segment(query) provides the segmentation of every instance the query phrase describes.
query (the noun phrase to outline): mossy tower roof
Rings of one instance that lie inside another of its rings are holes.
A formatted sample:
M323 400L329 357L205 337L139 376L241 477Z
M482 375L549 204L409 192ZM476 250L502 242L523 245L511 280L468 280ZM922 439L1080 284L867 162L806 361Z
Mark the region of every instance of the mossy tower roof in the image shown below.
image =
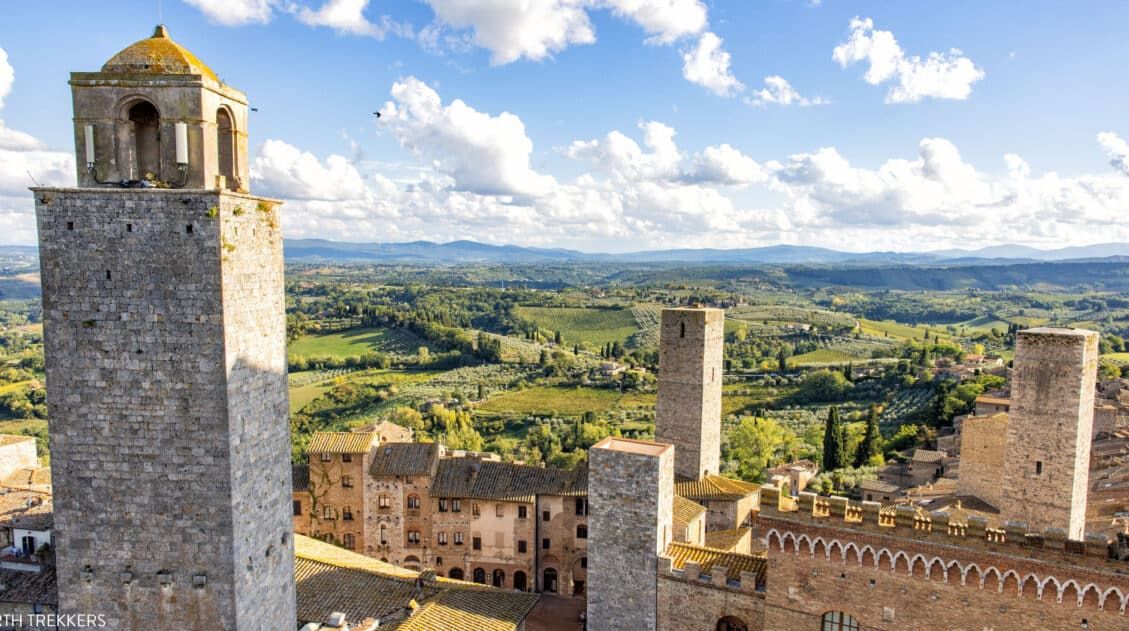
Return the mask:
M120 51L102 66L102 73L130 74L200 75L218 83L218 78L213 71L193 54L170 38L167 29L164 25L158 25L151 37L140 40Z

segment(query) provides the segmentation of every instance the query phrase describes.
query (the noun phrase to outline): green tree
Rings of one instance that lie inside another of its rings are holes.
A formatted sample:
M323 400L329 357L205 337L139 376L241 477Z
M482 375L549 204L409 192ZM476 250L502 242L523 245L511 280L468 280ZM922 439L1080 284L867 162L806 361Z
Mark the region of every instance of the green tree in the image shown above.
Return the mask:
M823 444L823 471L831 471L841 468L846 465L845 429L840 422L838 408L833 405L829 410L825 425Z
M413 408L405 406L399 406L394 409L389 416L389 421L401 426L417 431L423 430L425 426L422 414Z
M876 406L871 406L867 417L865 433L856 453L854 464L855 468L866 466L874 456L878 454L879 448L878 442L880 438L880 434L878 424L878 414Z
M789 459L799 445L799 440L790 429L769 418L742 417L728 434L725 446L725 460L736 462L735 474L742 479L754 482L762 481L764 469Z

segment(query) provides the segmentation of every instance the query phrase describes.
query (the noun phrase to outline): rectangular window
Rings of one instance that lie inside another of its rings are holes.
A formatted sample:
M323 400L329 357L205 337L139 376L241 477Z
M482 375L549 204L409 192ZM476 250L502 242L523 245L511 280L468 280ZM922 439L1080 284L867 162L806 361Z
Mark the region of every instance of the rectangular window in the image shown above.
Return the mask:
M390 508L390 497L385 495L381 495L378 499L378 504L379 508L384 509Z
M345 507L342 511L343 520L353 520L353 515L350 507Z
M322 462L331 462L333 458L332 454L330 453L322 453L320 458Z
M481 550L481 537L476 536L472 538L472 548L475 550Z
M131 223L127 223L127 232L133 232L133 224Z
M454 541L455 545L463 545L464 541L462 532L454 532Z
M341 479L341 484L343 488L352 488L353 484L352 477L348 475L343 475Z
M504 504L500 503L496 505L496 517L500 518L504 517Z
M579 498L579 497L575 499L575 514L579 516L587 515L587 502L585 498Z
M348 453L343 453L341 457L342 458L342 462L349 463L347 462L352 462L352 454Z
M546 522L550 521L551 519L550 511L545 509L542 513L542 520Z
M74 223L73 221L70 221L66 222L66 229L69 230L73 230L74 228Z
M517 549L518 553L523 554L527 553L527 542L523 540L519 540L517 543Z
M587 561L587 557L582 557L581 560L581 568L583 569L587 569L588 565Z
M527 507L523 505L518 507L518 519L527 519Z
M420 533L417 531L408 531L408 539L409 543L418 543L420 539Z
M547 550L551 547L549 538L543 538L542 541L542 549Z
M439 512L447 512L448 508L447 499L441 497L438 501L438 508Z
M457 499L453 499L451 503L452 512L461 512L461 500Z
M480 510L479 505L477 502L473 502L475 503L472 503L472 515L476 517L480 515Z
M1043 467L1043 463L1041 461L1037 461L1036 463L1035 470L1036 475L1041 475Z
M302 504L300 500L293 500L293 516L302 516Z
M419 497L413 495L408 497L407 503L408 509L419 509L420 503Z
M193 226L192 224L188 224L187 226L186 224L186 233L188 234L192 234L193 232Z
M447 533L443 532L437 533L437 541L438 545L447 545L448 541Z

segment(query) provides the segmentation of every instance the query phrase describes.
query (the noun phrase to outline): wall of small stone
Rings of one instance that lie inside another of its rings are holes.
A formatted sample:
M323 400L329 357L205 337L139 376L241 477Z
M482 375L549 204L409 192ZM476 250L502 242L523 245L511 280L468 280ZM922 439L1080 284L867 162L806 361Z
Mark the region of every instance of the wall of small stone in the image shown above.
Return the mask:
M664 631L716 631L720 620L730 617L730 622L744 623L749 631L758 631L764 628L764 596L749 590L741 590L697 580L693 577L682 578L660 573L658 584L659 601L658 628ZM818 629L818 626L794 627ZM793 627L769 627L783 629Z
M1007 440L1008 415L1004 412L992 416L982 417L969 417L963 423L961 436L960 463L957 491L957 495L977 497L994 507L1000 506L1002 490L1002 476Z
M656 441L676 445L675 472L680 478L695 479L719 472L721 408L721 390L723 375L724 311L719 309L703 309L682 308L663 310L661 314L658 386L656 405Z
M136 189L35 189L40 245L55 511L60 611L106 613L112 628L290 628L295 621L289 429L286 381L281 239L275 207L259 212L257 197L203 191Z
M13 437L3 436L4 441L0 446L0 480L20 469L26 467L34 467L38 465L36 441L34 437L26 436Z
M345 534L351 534L354 539L353 551L362 552L367 551L368 543L365 525L371 522L367 517L369 510L378 507L375 500L371 507L366 504L364 491L369 459L366 454L351 454L351 462L345 462L342 454L329 454L309 453L309 490L307 505L312 536L324 539L327 535L332 536L332 541L345 547ZM327 518L326 507L332 508L331 518ZM350 487L345 486L346 475L351 483Z

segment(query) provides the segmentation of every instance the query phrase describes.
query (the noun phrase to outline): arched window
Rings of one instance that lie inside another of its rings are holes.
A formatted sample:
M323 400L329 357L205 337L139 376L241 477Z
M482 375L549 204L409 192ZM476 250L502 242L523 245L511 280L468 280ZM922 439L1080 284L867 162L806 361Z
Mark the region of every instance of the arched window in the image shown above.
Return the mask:
M226 177L226 188L230 190L238 190L239 187L235 173L236 147L234 125L230 114L227 109L222 107L217 110L216 121L218 160L218 174Z
M543 571L542 591L550 593L556 593L558 589L557 585L558 575L557 570L553 568L548 568Z
M336 509L330 505L326 505L323 509L323 519L328 520L333 520L337 519Z
M356 542L355 541L355 535L351 533L347 533L343 535L343 546L348 549L352 550L355 549Z
M129 160L131 179L142 180L151 174L155 178L160 179L160 116L155 106L150 102L141 100L130 107L128 111L128 135L130 140L128 147L131 153Z
M827 612L822 615L822 631L859 631L860 627L858 621L848 614L843 612L834 611L832 612Z
M576 539L586 539L588 535L587 527L584 523L576 526Z
M420 560L417 556L410 555L404 558L403 565L404 569L419 570L420 568Z
M514 589L525 591L527 588L527 579L526 574L522 571L516 571L513 578L514 584Z
M718 621L716 627L716 631L748 631L748 626L741 619L731 616L726 616Z
M407 509L418 510L420 507L420 499L418 495L412 494L407 497Z
M492 576L492 583L494 587L505 587L505 572L501 569L494 569Z
M475 583L486 584L486 574L484 568L475 568L473 571L473 580Z
M460 580L464 580L464 573L462 569L457 567L449 569L448 577L452 579Z

